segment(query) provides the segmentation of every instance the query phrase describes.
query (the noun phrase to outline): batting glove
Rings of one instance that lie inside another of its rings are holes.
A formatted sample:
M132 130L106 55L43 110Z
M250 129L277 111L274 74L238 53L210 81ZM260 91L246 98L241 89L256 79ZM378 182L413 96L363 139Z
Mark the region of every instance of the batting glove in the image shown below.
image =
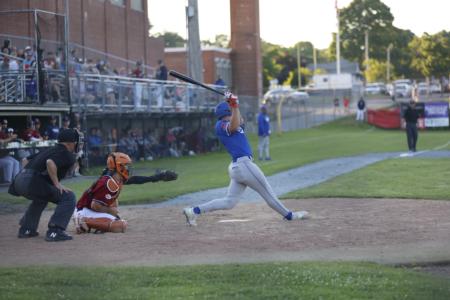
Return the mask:
M234 108L238 108L239 106L239 102L238 97L233 94L229 92L226 92L225 95L226 100L230 106L230 107Z

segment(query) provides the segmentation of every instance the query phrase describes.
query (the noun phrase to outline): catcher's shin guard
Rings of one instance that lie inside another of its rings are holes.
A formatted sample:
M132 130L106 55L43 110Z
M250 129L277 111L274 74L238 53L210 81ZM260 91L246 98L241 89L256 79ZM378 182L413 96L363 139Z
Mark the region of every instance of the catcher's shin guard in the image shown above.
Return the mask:
M88 232L90 229L94 229L95 231L106 232L122 233L126 231L127 226L127 222L124 220L118 219L120 220L112 220L108 218L83 218L82 222L87 226L82 228L88 228Z

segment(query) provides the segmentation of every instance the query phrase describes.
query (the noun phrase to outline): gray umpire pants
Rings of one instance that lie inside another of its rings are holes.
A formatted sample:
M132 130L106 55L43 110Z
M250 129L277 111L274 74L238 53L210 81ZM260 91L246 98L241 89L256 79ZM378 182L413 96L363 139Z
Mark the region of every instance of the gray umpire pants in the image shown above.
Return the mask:
M237 159L237 161L230 164L228 168L229 175L231 179L226 196L223 198L215 199L213 200L198 206L202 213L218 210L225 210L233 208L238 202L242 194L247 186L258 192L270 207L284 217L290 212L279 200L272 189L262 171L257 165L253 163L252 159L248 157L242 157Z
M269 136L259 136L258 139L258 151L259 159L268 158L270 158L269 148L270 140Z
M47 181L44 177L32 170L25 169L15 177L14 185L15 191L20 195L32 201L19 223L23 227L32 230L37 230L42 212L51 201L57 205L54 212L48 223L49 227L58 227L64 230L66 229L74 210L76 202L75 195L73 192L65 192L61 193L57 188L47 182Z

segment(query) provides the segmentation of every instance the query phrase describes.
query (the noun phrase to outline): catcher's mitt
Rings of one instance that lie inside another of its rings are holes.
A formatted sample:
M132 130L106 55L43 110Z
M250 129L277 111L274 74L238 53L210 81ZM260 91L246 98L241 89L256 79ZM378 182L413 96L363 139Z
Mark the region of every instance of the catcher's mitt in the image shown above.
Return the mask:
M158 179L164 181L169 181L176 180L178 176L179 175L175 172L170 170L165 170L160 172L156 175L160 178Z

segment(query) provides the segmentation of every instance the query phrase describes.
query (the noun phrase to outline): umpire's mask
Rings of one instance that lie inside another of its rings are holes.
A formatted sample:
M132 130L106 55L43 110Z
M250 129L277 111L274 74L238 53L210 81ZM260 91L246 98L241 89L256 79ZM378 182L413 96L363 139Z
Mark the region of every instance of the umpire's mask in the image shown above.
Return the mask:
M64 129L59 133L58 138L58 142L61 143L65 143L63 142L70 143L75 143L75 147L74 152L77 153L82 149L84 142L84 136L82 133L75 129Z

